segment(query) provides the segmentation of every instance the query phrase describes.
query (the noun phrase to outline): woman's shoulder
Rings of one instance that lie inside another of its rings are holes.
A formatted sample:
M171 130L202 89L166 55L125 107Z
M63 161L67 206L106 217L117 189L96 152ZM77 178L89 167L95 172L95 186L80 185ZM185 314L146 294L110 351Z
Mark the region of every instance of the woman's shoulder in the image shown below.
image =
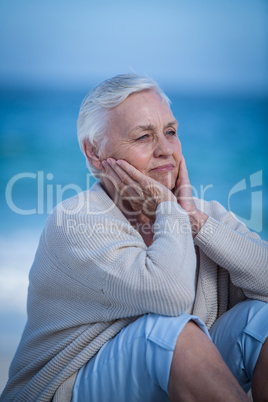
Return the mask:
M117 209L118 209L114 203L106 193L99 182L97 182L88 190L78 193L74 196L64 200L58 203L56 207L52 210L47 220L46 225L47 227L54 226L56 222L58 224L65 223L70 219L78 221L84 218L88 218L107 215L108 214L112 215L116 215Z
M67 199L58 204L50 214L46 222L43 232L43 238L47 244L53 243L56 241L58 245L61 241L65 244L69 243L75 237L82 234L86 231L91 233L93 227L95 228L104 223L107 228L111 225L119 225L121 229L124 226L129 226L129 223L123 214L104 190L100 183L95 183L89 190L79 193L73 197Z

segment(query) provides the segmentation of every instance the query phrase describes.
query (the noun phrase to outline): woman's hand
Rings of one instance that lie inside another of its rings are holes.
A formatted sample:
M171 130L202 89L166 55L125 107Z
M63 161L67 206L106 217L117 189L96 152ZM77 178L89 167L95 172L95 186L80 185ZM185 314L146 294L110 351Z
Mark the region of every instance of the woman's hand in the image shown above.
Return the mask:
M187 169L184 157L183 156L180 162L179 173L176 184L176 186L173 192L176 197L178 202L183 209L187 212L191 223L193 237L195 237L205 223L208 218L207 215L196 208L192 194L192 191Z
M120 209L124 208L125 203L128 202L134 211L142 213L154 222L156 208L161 202L168 201L178 202L176 198L169 189L153 179L145 175L139 171L133 166L124 160L116 160L112 158L109 158L101 163L102 164L108 176L109 182L112 182L115 192L114 196L119 196L119 200L115 200L116 203L121 202ZM129 213L129 209L124 212Z

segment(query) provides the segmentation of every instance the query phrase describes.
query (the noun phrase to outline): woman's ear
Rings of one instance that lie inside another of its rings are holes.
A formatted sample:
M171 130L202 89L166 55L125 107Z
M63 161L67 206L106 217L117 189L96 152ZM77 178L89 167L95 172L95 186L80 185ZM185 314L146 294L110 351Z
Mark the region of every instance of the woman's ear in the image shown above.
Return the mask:
M85 140L83 144L84 146L84 151L88 160L96 169L100 170L102 169L102 165L99 157L97 154L96 146L92 145L89 140Z

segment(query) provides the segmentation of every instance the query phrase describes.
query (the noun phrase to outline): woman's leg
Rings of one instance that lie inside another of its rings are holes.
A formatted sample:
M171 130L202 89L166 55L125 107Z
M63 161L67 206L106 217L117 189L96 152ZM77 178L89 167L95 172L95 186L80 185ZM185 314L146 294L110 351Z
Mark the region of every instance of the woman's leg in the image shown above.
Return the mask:
M268 340L267 338L263 345L253 374L252 383L252 395L255 402L268 402Z
M208 332L201 320L196 317L186 314L176 317L165 317L152 314L148 314L140 318L125 328L114 338L105 344L93 359L79 370L73 392L73 402L84 401L96 401L101 402L112 401L145 402L169 401L169 390L172 400L199 400L213 400L243 401L242 392L223 362L211 340ZM194 393L185 394L185 389L189 391L193 389ZM184 385L184 379L187 379L188 383Z
M264 397L264 391L267 399L268 387L267 383L268 373L268 346L266 340L268 336L268 304L260 301L252 300L247 300L239 303L217 320L210 332L212 339L232 373L246 392L252 387L252 392L256 401L268 401ZM257 399L259 389L263 389L261 399Z
M126 327L116 336L105 344L100 350L95 357L80 369L74 386L72 402L79 402L86 401L111 402L125 401L132 402L145 402L169 401L168 392L168 385L171 362L178 337L185 326L192 319L196 320L197 324L201 326L209 338L209 333L200 319L186 314L176 317L167 317L153 314L149 314L141 317Z
M249 401L249 399L236 380L224 362L215 346L208 336L199 329L193 322L189 322L182 331L178 338L173 357L170 374L169 383L169 395L172 402L179 401L185 402L189 401L214 401L221 402Z

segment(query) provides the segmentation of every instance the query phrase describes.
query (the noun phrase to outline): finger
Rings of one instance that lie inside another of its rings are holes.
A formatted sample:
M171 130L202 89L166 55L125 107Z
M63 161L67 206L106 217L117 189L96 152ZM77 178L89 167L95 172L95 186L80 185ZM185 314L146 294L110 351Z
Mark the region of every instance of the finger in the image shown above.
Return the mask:
M181 184L188 184L190 183L189 179L188 172L185 160L183 156L182 157L180 163L179 174L178 178L178 182Z
M119 164L118 165L116 160L112 158L108 158L108 160L107 161L110 166L113 169L124 184L131 184L133 183L133 179L126 170L124 170Z
M167 200L172 197L172 194L167 188L157 181L149 177L142 173L133 166L124 160L118 160L116 163L129 174L137 184L139 184L144 194L144 199L149 197L153 204L158 205L159 201L164 197Z
M123 170L127 172L130 177L135 181L139 183L143 186L149 185L148 184L148 177L135 168L135 167L127 162L128 161L122 160L121 159L116 161L116 164L120 166ZM151 179L151 180L155 181L152 179Z
M111 181L113 185L117 190L120 189L120 188L122 184L121 180L112 167L108 164L107 160L103 160L102 163L102 165L104 169L106 178L110 181Z
M191 184L189 179L188 172L185 161L183 155L180 161L178 177L176 182L176 186L173 192L179 202L180 202L186 197L192 196L192 191Z
M123 170L120 166L116 165L116 161L112 158L108 158L106 162L107 166L107 173L113 177L116 181L122 197L137 197L137 195L142 198L143 198L143 192L141 187L139 183L134 182L132 178L128 175L128 173Z

